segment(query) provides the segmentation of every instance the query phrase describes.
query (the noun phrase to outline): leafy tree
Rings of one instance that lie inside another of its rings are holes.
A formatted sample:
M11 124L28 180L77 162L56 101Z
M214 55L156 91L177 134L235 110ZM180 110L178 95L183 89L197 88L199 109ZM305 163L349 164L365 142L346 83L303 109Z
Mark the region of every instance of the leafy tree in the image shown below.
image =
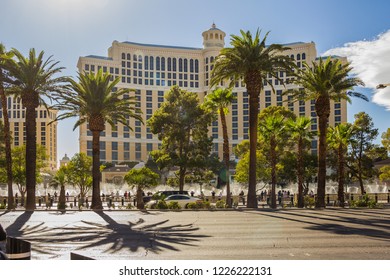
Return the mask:
M256 183L265 182L269 182L271 177L270 177L269 160L262 152L261 150L257 150L257 154L256 157L257 161L256 168L257 166L256 173ZM247 184L249 180L249 148L247 152L241 154L240 159L237 164L236 169L235 180L240 183Z
M256 165L257 161L256 156L259 103L259 96L264 87L263 81L267 79L269 75L277 79L283 84L283 81L279 79L278 73L281 71L290 71L293 66L292 62L288 56L282 54L287 48L277 44L266 45L266 40L269 33L267 33L261 41L259 29L253 37L249 31L245 32L241 30L241 37L236 35L231 35L231 43L232 47L222 49L216 59L212 71L211 86L215 86L224 81L230 80L230 86L234 86L235 82L243 79L250 97L249 106L250 113L249 118L250 149L249 174L249 181L247 206L251 208L257 207L256 190ZM272 90L275 91L271 83Z
M386 149L389 154L390 150L390 128L388 128L385 133L384 131L381 136L381 142L382 144Z
M213 110L217 110L219 113L221 121L223 134L223 160L225 164L226 175L224 179L226 183L227 199L227 203L228 209L232 207L231 199L230 182L230 177L229 173L230 165L229 139L226 119L226 115L228 112L228 107L236 98L230 89L217 88L206 96L206 100L205 102L206 106Z
M80 192L80 196L83 197L91 190L92 186L92 158L88 156L84 153L76 153L71 159L67 165L64 174L67 177L66 180L70 185L77 186Z
M5 156L6 174L8 190L8 204L7 209L10 210L13 208L14 202L13 190L12 185L13 181L12 172L12 166L11 143L11 136L9 120L5 84L7 81L7 72L4 66L5 62L13 57L10 52L6 52L4 45L0 43L0 108L2 109L2 113L4 122L4 126L1 131L3 132L5 147Z
M380 181L382 181L389 182L390 180L390 166L387 165L380 168L380 173L379 177Z
M153 116L148 120L147 124L151 129L152 133L157 134L162 143L160 152L152 154L156 162L163 164L167 167L171 167L175 166L179 167L179 189L183 190L186 174L193 168L204 167L211 150L212 139L208 137L208 127L211 123L214 115L209 112L200 106L197 94L180 89L178 86L174 86L165 96L166 101L162 103L160 108L154 112Z
M311 120L306 117L300 117L295 120L291 119L286 123L291 133L291 140L296 143L297 151L297 158L296 163L297 167L298 189L298 208L304 208L303 184L304 186L304 168L305 170L304 157L305 153L307 153L307 149L315 133L311 132Z
M100 196L100 148L99 144L100 138L100 133L105 130L105 124L108 123L114 127L117 122L121 123L129 128L129 119L134 118L137 120L142 121L141 111L135 107L136 100L134 96L124 98L123 95L131 91L130 89L115 89L120 79L119 77L111 81L112 76L108 73L104 73L100 68L97 73L79 73L77 81L69 78L69 92L57 94L56 97L60 103L52 107L55 109L65 111L58 116L55 121L73 117L79 117L79 120L75 123L74 128L86 123L89 123L89 129L92 133L92 148L93 162L92 169L93 179L92 200L91 209L101 209L103 208Z
M350 76L351 68L348 62L344 63L338 59L331 59L330 57L324 61L321 57L318 62L313 62L311 66L304 62L303 63L304 68L297 71L292 82L304 88L296 91L286 91L298 100L315 100L315 109L318 117L319 131L318 166L318 181L316 207L319 208L325 207L326 166L326 155L327 145L326 140L330 111L330 100L338 101L341 99L345 99L350 102L350 96L358 97L368 101L367 97L359 93L351 91L355 86L364 85L360 79Z
M353 124L353 132L351 139L352 140L351 145L348 163L348 167L353 177L357 179L359 183L360 189L362 194L365 194L364 181L365 179L369 179L373 174L373 160L369 155L369 151L375 149L373 142L376 138L378 134L378 129L374 128L374 125L372 119L368 114L364 112L360 112L354 116L355 120Z
M143 191L148 188L157 185L159 180L159 176L148 168L146 167L142 167L144 168L136 169L132 169L125 175L124 180L131 186L136 188L137 190L136 194L137 200L137 208L140 209L144 209L143 195Z
M51 56L45 60L43 51L36 55L35 49L30 49L28 57L24 57L18 50L12 49L12 53L15 59L7 59L4 64L5 69L9 72L9 74L12 79L9 93L21 98L22 104L26 111L25 126L26 124L26 159L25 164L27 197L26 210L31 211L35 210L36 173L37 169L36 162L37 152L36 147L36 110L40 104L47 106L44 98L50 98L53 93L63 92L65 77L55 77L64 69L61 67L57 67L58 62L53 61Z
M21 195L21 204L23 207L25 200L26 192L28 191L27 186L26 163L26 146L19 146L12 149L13 166L12 171L13 169L13 182L16 184ZM46 166L46 162L47 156L45 147L38 145L37 149L36 164L37 169L35 175L35 182L41 182L41 176L39 170L44 168ZM26 207L27 210L27 204Z
M344 192L345 170L346 161L345 159L347 152L349 144L351 144L352 140L353 131L354 127L350 124L340 124L335 127L329 127L327 141L332 149L334 149L337 154L337 159L338 165L337 163L338 177L338 200L341 207L344 207Z

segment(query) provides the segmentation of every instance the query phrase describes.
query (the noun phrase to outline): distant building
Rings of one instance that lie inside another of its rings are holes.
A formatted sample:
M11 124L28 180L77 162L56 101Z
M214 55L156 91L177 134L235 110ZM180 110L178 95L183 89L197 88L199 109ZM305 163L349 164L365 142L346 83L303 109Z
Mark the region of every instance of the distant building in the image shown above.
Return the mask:
M209 86L210 76L214 59L225 45L225 33L213 24L210 28L202 33L203 41L203 48L183 47L114 41L108 51L108 57L92 55L80 57L77 65L80 72L95 72L99 69L121 79L117 87L136 89L137 107L142 110L144 121L148 120L164 101L164 93L170 89L174 84L186 90L198 93L201 102L210 90ZM102 162L147 161L150 152L159 148L160 142L147 126L136 120L130 118L129 123L133 131L119 124L113 129L108 124L100 139L100 158ZM306 116L312 119L312 130L317 131L317 117L315 111L314 100L305 102L292 103L290 96L282 96L282 92L290 88L298 88L290 83L285 87L275 78L269 77L265 83L265 87L260 97L259 109L261 110L271 105L284 106L299 116ZM243 82L237 82L233 90L238 99L230 106L227 123L232 154L233 148L243 140L249 139L249 97ZM303 62L311 63L317 59L317 51L314 43L295 42L283 45L290 47L286 54L296 59L297 67L303 67ZM331 111L329 122L331 126L347 121L347 109L345 99L338 102L331 101ZM213 122L210 128L210 135L214 138L213 151L222 159L223 149L223 138L220 120ZM92 136L85 123L80 128L80 151L92 156ZM311 144L312 152L317 153L318 142L315 138ZM287 82L291 78L284 72L280 72L278 77ZM272 94L270 83L274 86L277 94Z
M67 155L66 153L65 155L60 161L60 167L62 166L66 166L70 161L70 159Z
M57 122L47 125L56 118L57 111L51 110L48 111L44 106L39 106L36 110L36 123L37 121L36 136L37 144L44 146L46 150L47 158L47 169L54 170L57 168ZM25 118L25 107L24 109L20 98L15 98L12 96L7 96L7 106L9 118L12 141L11 146L14 147L24 145L26 141ZM0 103L0 119L3 119L3 112Z
M115 166L108 168L104 169L101 173L103 183L110 183L118 185L124 184L124 176L129 172L131 168L126 165L115 165Z

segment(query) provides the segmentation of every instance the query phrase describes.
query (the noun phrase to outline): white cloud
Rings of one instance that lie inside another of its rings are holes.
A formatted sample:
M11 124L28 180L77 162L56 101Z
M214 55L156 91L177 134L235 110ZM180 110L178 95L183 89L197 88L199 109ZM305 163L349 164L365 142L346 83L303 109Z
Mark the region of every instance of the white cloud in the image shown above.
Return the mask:
M382 84L390 83L390 29L384 33L379 35L376 39L369 41L366 40L362 41L346 43L343 47L331 49L325 52L323 55L335 55L347 57L353 67L353 71L359 78L363 80L366 86L374 89L374 95L372 101L380 105L384 106L390 111L390 86L384 89L378 90L375 89L377 85Z

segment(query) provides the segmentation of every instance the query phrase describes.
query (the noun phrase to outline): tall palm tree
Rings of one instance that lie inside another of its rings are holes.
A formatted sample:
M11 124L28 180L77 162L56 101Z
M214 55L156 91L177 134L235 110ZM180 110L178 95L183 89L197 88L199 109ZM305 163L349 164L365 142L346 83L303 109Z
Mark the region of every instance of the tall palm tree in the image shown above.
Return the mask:
M311 131L311 120L306 117L299 117L295 120L288 120L287 124L291 133L291 140L295 142L297 146L297 167L298 189L298 208L303 208L304 206L303 190L304 178L304 157L306 149L310 140L314 137L315 133Z
M271 169L271 208L277 208L276 199L276 191L277 173L276 175L277 168L278 158L280 154L277 150L284 136L287 131L286 126L286 122L283 116L279 115L268 115L260 122L259 127L259 133L265 142L269 143L269 157Z
M261 41L260 36L260 32L258 29L254 37L249 31L245 32L241 30L241 37L236 35L231 35L231 48L223 48L215 60L210 83L212 87L223 81L230 80L230 86L233 87L236 81L243 79L248 93L250 97L249 106L250 155L249 168L249 181L247 206L253 208L257 208L256 189L256 157L257 131L259 107L259 96L264 87L264 82L270 74L282 83L284 82L278 78L278 72L283 71L290 71L293 66L292 62L288 56L283 55L283 51L288 50L288 48L277 44L266 46L266 41L269 31ZM272 84L271 87L274 92Z
M226 186L227 198L226 196L228 208L232 208L230 185L230 177L229 173L230 163L229 140L228 132L227 130L226 115L228 112L228 107L236 98L230 89L217 88L211 92L212 93L207 94L205 104L211 108L217 109L219 113L221 119L221 123L223 132L223 159L225 164L226 174Z
M35 49L30 49L28 57L24 57L18 50L12 49L12 53L16 59L6 61L5 66L9 73L12 79L12 85L8 93L21 98L22 104L26 111L25 126L26 124L26 185L27 193L26 210L31 211L35 210L36 170L36 110L40 104L47 106L45 98L51 99L51 94L63 91L65 78L63 77L54 77L58 74L65 68L56 66L60 62L54 62L50 57L44 61L44 51L36 55Z
M7 79L6 74L6 70L4 66L6 60L11 59L11 56L9 52L6 52L4 45L0 43L0 100L2 111L3 118L4 122L4 136L5 146L6 168L7 179L8 193L8 204L7 209L10 210L14 208L14 199L12 185L13 183L12 170L11 141L10 128L8 112L6 92L4 87L4 83L5 83Z
M73 117L79 117L79 120L74 124L74 129L79 126L85 123L89 123L89 129L92 133L92 175L93 179L92 188L92 201L91 208L97 210L103 209L100 194L100 149L99 145L100 137L100 133L105 130L105 126L106 122L114 127L117 122L129 127L129 118L134 118L142 122L141 111L135 107L136 101L135 97L123 98L123 95L131 91L130 89L115 89L119 81L119 77L110 82L111 76L109 73L105 73L100 69L96 74L92 73L78 73L78 81L69 78L69 92L57 94L56 98L60 103L51 107L54 109L66 111L57 116L56 120L61 120Z
M65 185L68 181L67 171L67 167L65 166L61 166L59 170L58 170L50 183L51 186L56 187L60 186L60 192L58 204L58 209L61 210L65 210L66 206L65 187Z
M352 68L348 62L344 63L338 59L331 59L329 56L325 61L321 58L310 67L307 63L303 62L304 68L296 73L293 82L294 83L305 88L299 91L289 92L299 100L315 100L315 109L318 117L319 127L318 165L318 174L316 207L321 208L325 207L326 164L326 154L327 146L326 139L330 110L330 100L338 101L344 99L350 102L350 97L358 97L368 101L367 97L357 92L351 91L355 86L365 85L359 78L349 76Z
M341 207L344 207L344 191L345 169L346 164L345 159L346 152L347 154L348 145L353 141L351 137L354 132L354 127L350 124L346 123L344 124L340 124L335 127L329 127L327 138L330 147L334 149L337 153L338 185L338 200Z

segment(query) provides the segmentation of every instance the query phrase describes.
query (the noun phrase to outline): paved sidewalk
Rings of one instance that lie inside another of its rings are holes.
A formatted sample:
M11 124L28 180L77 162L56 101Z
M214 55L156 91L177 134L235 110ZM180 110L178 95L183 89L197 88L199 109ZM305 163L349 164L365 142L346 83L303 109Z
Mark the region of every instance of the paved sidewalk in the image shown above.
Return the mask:
M390 260L390 209L342 209L334 208L321 210L292 208L275 210L266 209L252 210L183 211L104 211L100 212L86 211L67 211L64 215L56 211L44 211L26 212L20 211L0 212L0 222L7 231L9 235L22 238L32 242L32 259L69 259L70 251L97 259L135 259L139 260L160 259L305 259L381 259Z

